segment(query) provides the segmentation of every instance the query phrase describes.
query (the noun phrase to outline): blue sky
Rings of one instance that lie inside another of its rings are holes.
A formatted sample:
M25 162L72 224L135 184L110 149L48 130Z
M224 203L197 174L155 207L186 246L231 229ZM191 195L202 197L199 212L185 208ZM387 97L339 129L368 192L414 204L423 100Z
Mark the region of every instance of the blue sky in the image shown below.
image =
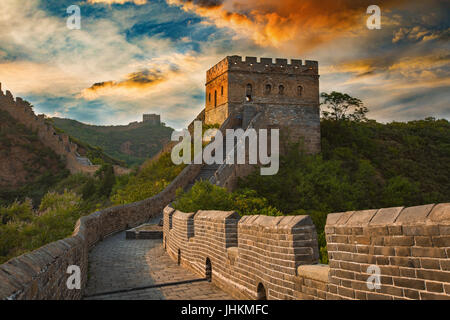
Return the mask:
M124 124L141 119L142 113L160 113L164 122L178 129L189 123L203 109L205 71L228 55L295 58L319 61L321 91L342 91L362 99L370 110L369 117L383 122L419 119L429 116L450 119L450 90L449 1L407 1L395 0L378 2L382 12L382 30L367 30L365 23L367 18L366 9L371 1L337 1L289 0L90 0L83 1L3 0L0 16L0 81L3 87L28 100L35 106L36 113L70 118L93 124ZM67 7L74 4L81 8L81 30L71 30L66 27Z

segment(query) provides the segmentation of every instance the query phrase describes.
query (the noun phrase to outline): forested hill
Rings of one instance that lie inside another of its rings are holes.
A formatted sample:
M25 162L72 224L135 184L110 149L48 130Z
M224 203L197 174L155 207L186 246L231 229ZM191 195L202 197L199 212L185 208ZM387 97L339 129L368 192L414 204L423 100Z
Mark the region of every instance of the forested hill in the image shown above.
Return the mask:
M25 196L36 201L41 198L48 188L55 183L69 175L69 171L65 169L65 164L55 152L43 144L39 139L37 134L19 122L6 111L0 110L0 205L12 203L15 199L23 199Z
M126 126L97 126L85 124L71 119L52 118L53 126L63 131L73 137L94 146L99 147L107 154L112 157L126 162L129 166L140 165L147 159L152 157L162 149L163 145L169 141L173 129L162 124L156 125L144 122L131 124Z

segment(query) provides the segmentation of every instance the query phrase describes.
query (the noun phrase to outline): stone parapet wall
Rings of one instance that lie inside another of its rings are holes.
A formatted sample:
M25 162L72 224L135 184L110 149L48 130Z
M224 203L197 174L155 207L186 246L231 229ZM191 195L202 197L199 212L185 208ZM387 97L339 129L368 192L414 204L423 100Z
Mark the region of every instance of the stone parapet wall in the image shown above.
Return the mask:
M79 219L71 237L48 244L34 251L12 259L0 266L0 299L17 300L40 299L62 299L69 300L82 298L88 275L88 255L89 249L104 238L116 232L122 231L139 225L160 214L164 207L174 199L177 189L185 187L196 177L201 169L201 165L188 165L166 189L154 197L135 203L105 209ZM67 268L71 265L79 266L81 271L81 290L68 290L66 284L68 277Z
M297 272L298 276L296 278L295 295L296 299L303 300L325 300L327 296L328 285L329 277L329 271L330 269L328 265L316 264L318 265L305 265L298 267Z
M288 216L284 217L248 216L241 218L234 212L202 211L186 214L167 206L164 211L164 246L171 257L182 265L203 276L208 276L208 260L212 268L212 282L236 298L245 299L259 299L262 295L258 289L262 284L267 299L355 299L359 300L398 299L450 299L450 203L406 208L389 208L329 214L325 230L328 249L329 265L318 265L317 238L315 228L309 216ZM380 287L370 287L377 284L378 277Z
M407 208L393 208L339 213L327 215L326 233L330 270L330 282L328 286L327 299L450 299L450 204L427 205ZM381 289L369 290L366 281L373 274L368 272L368 268L373 265L379 268L381 273Z
M199 211L195 213L183 213L167 206L164 211L164 246L171 257L180 264L203 276L207 276L210 269L212 282L236 298L245 299L256 299L262 295L260 288L263 288L264 294L271 299L295 299L295 281L297 274L297 268L301 265L318 263L318 256L317 235L310 216L269 217L265 216L248 216L241 218L236 212L208 211Z

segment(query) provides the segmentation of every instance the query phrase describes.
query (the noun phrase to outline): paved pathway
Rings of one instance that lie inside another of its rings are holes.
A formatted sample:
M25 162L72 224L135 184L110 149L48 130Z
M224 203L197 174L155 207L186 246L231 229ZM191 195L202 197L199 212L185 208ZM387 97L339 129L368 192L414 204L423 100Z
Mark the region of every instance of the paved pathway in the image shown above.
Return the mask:
M231 297L207 281L202 281L202 278L179 266L167 255L163 249L161 240L125 240L125 232L121 232L106 239L95 246L89 254L89 275L87 287L85 291L85 299L108 300L159 300L163 299L174 300L213 300L232 299ZM115 293L111 292L124 290L147 286L158 286L153 288ZM187 282L182 284L166 285L178 282Z

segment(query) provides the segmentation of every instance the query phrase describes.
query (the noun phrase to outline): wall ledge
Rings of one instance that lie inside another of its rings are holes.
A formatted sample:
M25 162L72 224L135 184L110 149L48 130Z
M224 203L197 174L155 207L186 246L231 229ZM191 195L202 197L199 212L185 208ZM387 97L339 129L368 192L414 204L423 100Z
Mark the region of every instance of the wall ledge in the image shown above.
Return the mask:
M298 267L297 272L298 277L302 277L322 282L328 282L330 269L329 265L319 264L315 264L317 265L303 265Z

